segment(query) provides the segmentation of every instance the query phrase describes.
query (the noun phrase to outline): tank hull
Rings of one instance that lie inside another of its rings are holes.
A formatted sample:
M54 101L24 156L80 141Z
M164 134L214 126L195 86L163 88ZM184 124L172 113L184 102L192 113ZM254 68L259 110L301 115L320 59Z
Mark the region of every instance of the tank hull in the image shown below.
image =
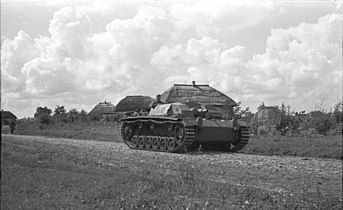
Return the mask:
M248 143L249 137L247 126L245 126L244 121L240 122L236 125L234 120L205 120L200 124L193 118L162 117L156 116L141 116L137 117L129 117L121 120L122 123L121 132L124 142L132 149L137 149L158 151L167 152L183 152L200 146L213 147L233 152L239 151Z

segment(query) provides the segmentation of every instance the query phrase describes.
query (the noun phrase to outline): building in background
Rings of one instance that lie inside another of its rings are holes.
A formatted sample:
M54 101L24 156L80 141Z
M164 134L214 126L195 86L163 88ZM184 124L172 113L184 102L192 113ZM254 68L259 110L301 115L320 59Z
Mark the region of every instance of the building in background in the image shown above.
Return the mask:
M256 115L259 121L265 121L269 119L273 114L274 112L278 110L278 106L265 106L263 101L262 104L258 107Z
M137 112L149 110L149 106L150 104L153 100L150 96L134 95L132 96L127 96L121 100L120 100L116 106L115 112L122 114L123 117L124 113L131 112Z
M103 101L105 102L101 102L94 107L88 114L92 119L100 119L108 117L106 116L111 116L115 114L115 110L116 108L111 102Z
M275 127L277 123L278 118L277 118L279 111L279 110L278 106L265 106L264 102L262 102L262 104L258 107L256 115L255 114L256 120L256 130L259 134L268 133L274 133L276 132L276 128Z
M1 125L9 125L12 120L16 120L17 118L12 112L8 111L1 110Z

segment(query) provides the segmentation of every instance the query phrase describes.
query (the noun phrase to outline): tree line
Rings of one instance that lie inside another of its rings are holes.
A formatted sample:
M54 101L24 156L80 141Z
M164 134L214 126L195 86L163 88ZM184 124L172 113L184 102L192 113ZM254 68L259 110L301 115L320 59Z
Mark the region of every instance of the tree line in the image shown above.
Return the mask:
M59 122L69 123L76 122L85 122L89 120L90 120L87 112L84 110L79 111L75 109L71 109L67 112L64 106L60 106L58 104L52 113L51 109L45 106L46 107L37 107L35 112L34 117L38 122L44 124L48 124L52 122L52 121Z
M285 106L283 102L280 106L275 106L268 110L267 114L264 114L262 107L259 107L257 113L252 113L249 108L242 109L239 102L238 106L234 110L235 115L239 118L247 120L250 127L251 133L258 135L272 134L283 135L301 135L318 134L322 135L331 134L342 134L343 114L343 101L340 101L328 112L320 107L313 111L306 113L305 111L299 112L290 111L290 106ZM119 115L108 116L94 115L89 116L87 112L84 110L79 111L75 109L66 110L64 106L57 105L53 111L47 107L37 107L34 116L35 120L42 124L48 124L52 122L61 122L65 123L97 121L101 120L110 121L116 121L119 119Z

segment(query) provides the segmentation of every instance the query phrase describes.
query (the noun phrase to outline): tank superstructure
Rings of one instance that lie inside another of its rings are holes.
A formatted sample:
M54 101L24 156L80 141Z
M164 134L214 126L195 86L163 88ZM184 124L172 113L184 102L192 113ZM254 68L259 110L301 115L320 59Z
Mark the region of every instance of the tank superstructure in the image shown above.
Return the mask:
M247 124L244 120L230 119L224 119L221 113L215 107L207 106L206 107L193 103L171 103L169 104L160 104L150 111L148 115L144 116L135 116L125 117L120 120L122 122L121 133L123 140L129 148L169 152L182 152L200 145L205 146L214 146L223 148L231 152L239 151L249 142L249 133Z

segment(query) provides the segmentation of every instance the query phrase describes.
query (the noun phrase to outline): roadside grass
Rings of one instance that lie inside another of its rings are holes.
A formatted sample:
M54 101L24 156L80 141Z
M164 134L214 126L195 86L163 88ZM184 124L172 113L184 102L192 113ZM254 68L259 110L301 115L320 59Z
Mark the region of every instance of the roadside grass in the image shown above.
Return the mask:
M104 123L96 122L92 122L88 123L67 123L69 124L61 123L53 123L46 125L35 123L31 123L27 124L23 123L18 124L14 133L22 135L32 135L52 137L56 137L76 139L82 139L102 141L120 141L120 136L119 127L117 122L108 122ZM3 133L7 133L6 131Z
M202 178L202 171L189 163L180 163L176 174L171 175L155 173L148 168L144 168L138 171L131 169L129 163L126 167L118 166L111 167L80 163L73 159L68 159L68 157L56 155L53 148L46 149L37 156L38 151L32 150L32 145L20 146L2 142L1 157L1 209L134 209L341 209L342 202L329 197L320 191L310 192L305 184L302 191L297 195L265 191L260 189L209 181Z
M244 149L239 152L249 154L276 155L282 155L306 157L321 158L343 159L343 153L342 155L343 145L342 135L336 136L309 137L305 136L294 137L280 136L252 136L249 142ZM102 123L96 122L90 123L73 123L67 124L61 123L57 123L46 125L41 125L33 123L27 124L22 123L18 124L15 134L26 135L34 135L52 137L57 137L77 139L82 139L102 141L121 141L120 130L120 126L118 122L106 122ZM2 130L3 133L9 133L9 129L5 127Z
M241 152L247 154L279 155L284 155L305 157L326 158L339 159L343 159L342 148L343 148L342 144L343 140L341 135L339 136L333 136L311 137L284 137L280 136L268 137L263 137L255 136L251 138L249 142L246 146Z

